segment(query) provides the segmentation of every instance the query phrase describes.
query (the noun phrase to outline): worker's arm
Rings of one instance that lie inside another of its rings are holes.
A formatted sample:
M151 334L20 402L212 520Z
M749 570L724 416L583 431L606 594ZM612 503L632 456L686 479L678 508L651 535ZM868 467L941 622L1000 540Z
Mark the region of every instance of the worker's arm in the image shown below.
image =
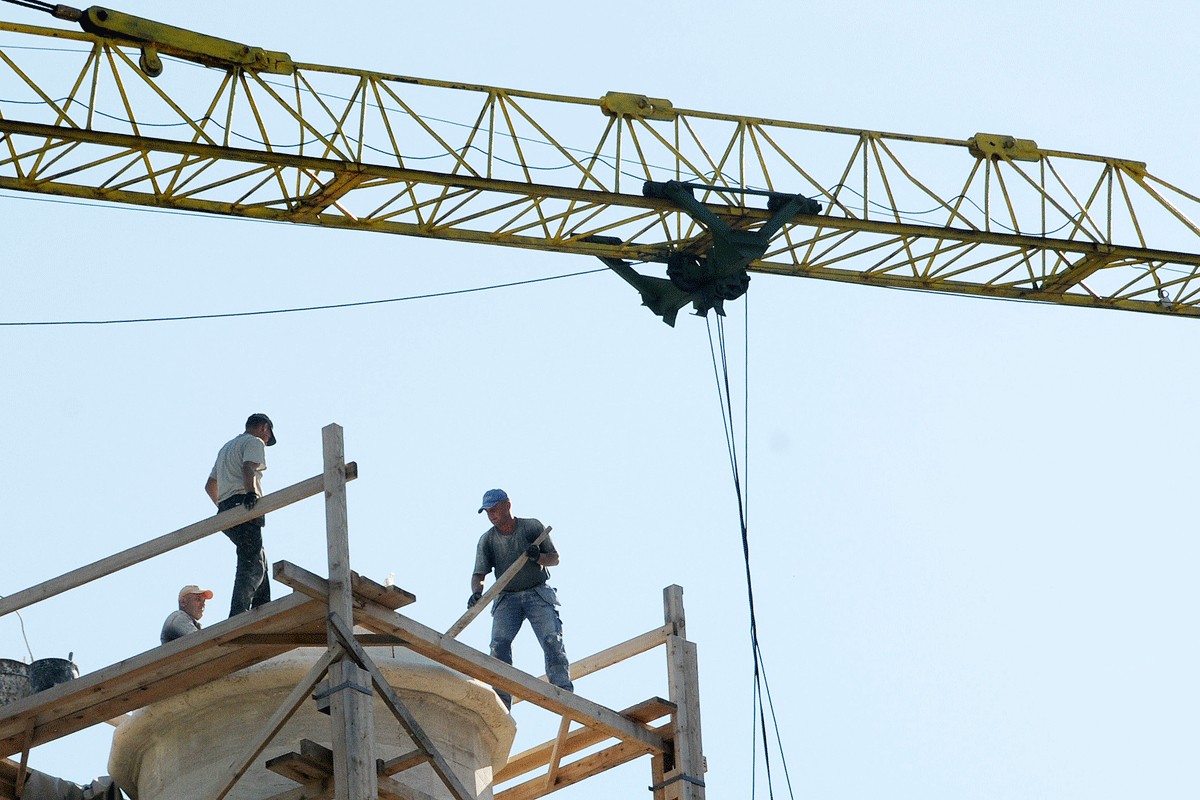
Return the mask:
M471 575L471 589L472 593L482 593L484 584L485 574L475 573Z
M254 462L246 461L242 465L243 487L245 493L253 493L257 495L261 495L261 491L258 480L259 474L259 464Z
M206 492L214 504L214 505L218 505L218 490L216 478L210 477L206 480L205 489Z
M536 559L533 559L538 566L549 567L557 566L560 560L557 551L548 552L540 551Z

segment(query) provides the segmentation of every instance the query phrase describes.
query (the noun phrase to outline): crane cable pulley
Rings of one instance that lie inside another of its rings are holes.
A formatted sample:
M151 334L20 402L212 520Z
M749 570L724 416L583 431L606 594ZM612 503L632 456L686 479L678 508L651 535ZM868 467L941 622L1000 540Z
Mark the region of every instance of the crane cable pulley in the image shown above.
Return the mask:
M291 74L296 70L288 53L267 50L211 36L98 6L92 6L82 10L60 4L53 4L36 0L3 0L12 4L46 12L59 19L75 22L88 34L140 47L139 67L148 77L155 78L163 73L160 52L215 68L239 67L272 74Z
M600 260L639 291L646 306L673 328L677 312L690 302L697 316L707 316L708 310L715 310L718 316L724 316L723 302L739 298L747 292L750 278L747 269L751 263L765 254L775 233L799 215L818 215L823 207L819 202L802 195L675 181L658 182L648 181L643 184L643 197L669 200L707 229L711 242L702 255L677 249L666 257L667 279L643 275L637 272L630 263L618 258L599 256ZM736 229L694 196L695 190L767 197L767 210L773 215L758 227L753 229ZM623 244L619 238L604 236L588 236L583 241L612 245Z

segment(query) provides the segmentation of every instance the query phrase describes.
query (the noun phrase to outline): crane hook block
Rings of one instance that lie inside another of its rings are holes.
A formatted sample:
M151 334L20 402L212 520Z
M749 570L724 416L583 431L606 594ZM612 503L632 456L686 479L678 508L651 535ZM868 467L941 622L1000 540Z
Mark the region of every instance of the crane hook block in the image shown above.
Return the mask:
M625 117L666 121L671 121L676 118L677 114L669 100L658 98L651 98L641 95L617 92L608 92L600 101L601 110L606 115L612 117Z
M155 66L159 52L212 67L221 68L240 67L254 71L275 74L290 74L294 72L294 65L288 54L245 45L93 5L81 12L77 20L83 30L97 36L139 45L143 52L142 62L145 73L155 78L161 71L161 61ZM56 12L55 16L67 17Z

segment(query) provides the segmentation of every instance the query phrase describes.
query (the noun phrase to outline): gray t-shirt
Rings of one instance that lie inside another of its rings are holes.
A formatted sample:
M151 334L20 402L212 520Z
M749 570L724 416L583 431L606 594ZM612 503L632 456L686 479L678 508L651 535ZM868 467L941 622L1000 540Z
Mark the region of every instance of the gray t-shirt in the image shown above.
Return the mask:
M217 483L218 503L236 494L241 494L245 492L242 468L243 462L252 462L259 465L258 471L259 475L266 469L265 444L260 438L247 433L243 433L228 442L220 449L210 475Z
M530 518L516 518L516 526L512 534L501 534L494 526L484 533L479 540L473 574L485 575L494 570L496 577L502 575L543 531L544 527L540 521ZM549 577L548 569L529 562L518 573L503 591L509 592L522 591L545 583ZM541 553L557 553L549 535L540 544Z
M200 623L180 609L169 615L164 623L160 636L160 642L164 644L201 629Z

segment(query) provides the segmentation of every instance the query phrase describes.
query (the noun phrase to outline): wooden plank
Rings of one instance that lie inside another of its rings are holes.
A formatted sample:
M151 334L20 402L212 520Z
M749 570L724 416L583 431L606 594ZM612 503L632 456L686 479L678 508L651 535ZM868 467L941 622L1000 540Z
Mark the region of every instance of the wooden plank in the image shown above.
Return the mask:
M328 626L336 635L339 643L362 668L369 672L374 686L389 709L404 728L418 749L430 756L429 763L439 778L456 800L474 800L474 793L468 790L411 713L367 654L354 642L352 630L335 615L331 613Z
M607 649L581 659L570 664L569 673L573 681L613 665L663 644L672 630L669 626L662 626ZM548 677L543 673L538 680L547 681ZM517 698L513 699L514 705L521 700Z
M337 619L352 620L354 593L351 579L343 436L342 426L331 424L322 429L328 580L328 644L331 649L338 645L338 636L331 622ZM352 800L366 800L377 796L377 776L375 770L373 712L372 697L351 688L343 688L329 694L329 708L332 732L334 781L337 796ZM343 659L330 668L330 685L334 687L350 685L368 685L360 667ZM350 630L350 645L356 647Z
M16 778L14 782L14 793L17 800L21 799L28 777L28 758L31 747L36 726L36 718L32 717L27 720Z
M674 635L668 637L666 645L669 697L676 703L673 763L665 766L663 797L673 800L704 800L705 792L703 784L704 762L701 740L698 673L695 645L686 640L686 618L683 601L683 589L677 585L670 585L663 590L664 616L666 624L674 629Z
M264 660L285 649L251 648L232 650L220 647L222 643L248 632L282 630L306 624L323 616L323 607L303 595L293 594L164 645L33 695L0 707L0 755L10 755L18 750L27 719L38 718L35 745L110 719L164 697L175 695L222 675Z
M0 797L3 800L15 800L15 791L16 777L19 765L7 757L0 760Z
M330 775L318 765L310 762L302 754L295 752L291 752L268 760L265 764L266 769L300 784L305 785L322 782L329 779Z
M530 559L523 553L514 562L492 585L473 606L469 607L447 631L445 635L453 638L463 631L516 576L523 568ZM540 545L548 536L553 527L547 526L531 544Z
M564 755L563 748L564 742L568 734L571 721L569 717L562 717L558 732L554 740L549 760L548 769L544 780L547 789L553 789L561 764L561 760Z
M260 498L253 511L238 507L143 543L11 595L0 600L0 617L56 595L188 544L246 521L287 506L318 493L323 490L323 476L316 476ZM345 467L346 480L357 478L357 465L352 462Z
M379 800L441 800L441 799L418 789L402 784L394 779L382 775L379 780Z
M651 767L652 781L651 786L652 796L652 800L667 800L666 796L665 789L662 785L664 782L666 756L663 754L652 754L651 759Z
M245 646L324 647L327 643L327 635L323 631L317 632L275 633L247 634L232 641L223 643L226 647ZM356 634L355 639L363 647L403 646L403 641L394 636L382 634Z
M663 589L664 617L665 625L671 629L667 632L686 639L686 617L683 602L683 589L679 585L673 584Z
M544 777L538 777L495 794L493 800L534 800L628 762L647 754L644 750L629 742L621 742L610 747L577 760L561 768L553 786L547 786Z
M470 676L489 683L515 696L520 696L560 716L568 715L581 724L597 728L612 737L641 743L647 751L664 751L668 746L661 736L601 705L542 681L507 664L482 653L398 613L365 601L355 612L355 623L374 631L397 636L404 640L409 649ZM282 560L274 565L275 579L311 597L325 599L328 583L323 578Z
M397 586L388 586L380 584L351 570L351 583L353 594L366 598L384 607L394 610L411 604L416 601L416 595Z
M493 779L496 784L509 781L534 770L548 765L557 740L550 740L510 757L505 767L495 773ZM639 723L650 723L671 713L675 706L664 699L655 697L639 703L620 712L622 716ZM604 733L585 727L574 730L568 734L562 748L562 756L571 755L611 738Z
M415 750L405 754L385 761L381 759L377 761L377 774L391 776L421 764L429 762L431 755L420 750Z
M317 743L307 739L301 739L301 752L291 752L268 760L265 765L268 770L301 784L320 784L331 779L333 774L333 756L332 751Z
M320 785L313 784L288 790L264 799L265 800L332 800L333 796L332 778L327 782Z

